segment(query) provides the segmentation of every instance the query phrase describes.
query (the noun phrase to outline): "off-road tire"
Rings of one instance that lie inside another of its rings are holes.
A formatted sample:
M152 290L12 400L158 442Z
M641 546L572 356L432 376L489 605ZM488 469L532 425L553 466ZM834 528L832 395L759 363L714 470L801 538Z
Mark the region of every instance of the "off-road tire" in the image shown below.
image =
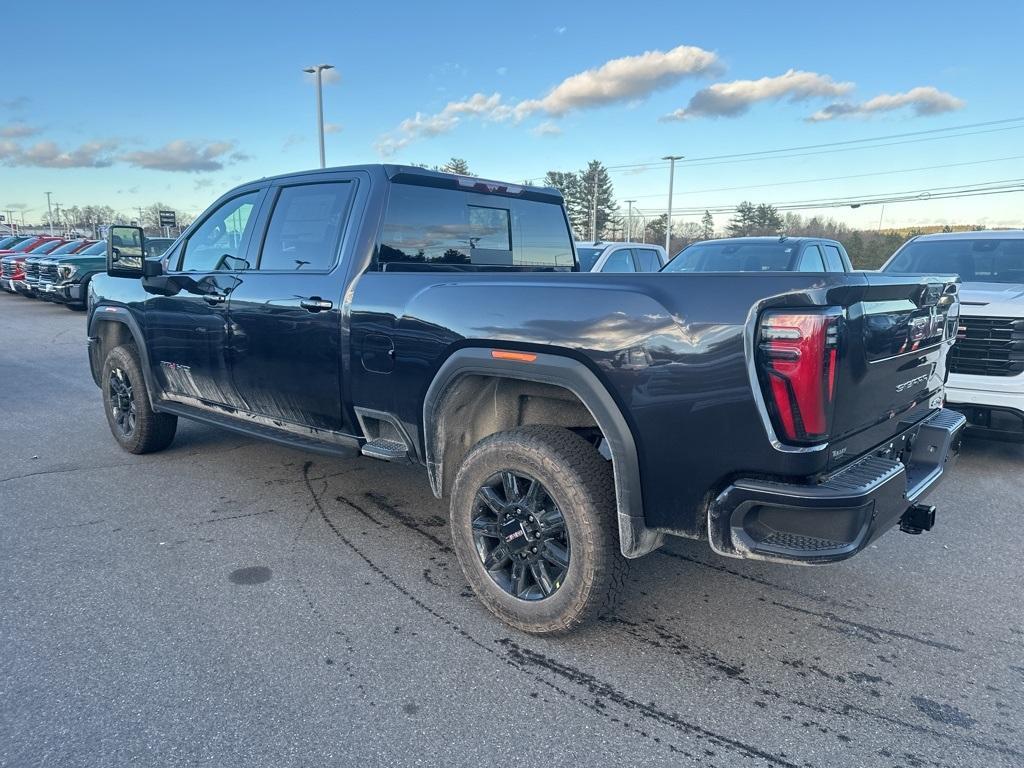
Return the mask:
M149 395L137 350L132 343L111 348L104 361L100 382L105 412L112 435L124 450L136 454L142 454L160 451L170 445L174 438L177 424L177 416L154 412L151 407ZM118 424L115 405L109 384L112 372L118 369L122 370L130 383L135 407L133 428L127 435Z
M564 633L579 625L610 613L628 574L628 560L620 554L612 467L589 442L566 428L536 424L498 433L481 440L468 452L456 476L451 497L450 525L454 548L464 574L476 595L492 613L509 625L531 634ZM526 600L515 597L496 583L485 569L474 542L472 520L480 506L476 495L487 480L503 470L521 473L540 481L561 512L569 536L571 555L563 581L552 594L542 599Z

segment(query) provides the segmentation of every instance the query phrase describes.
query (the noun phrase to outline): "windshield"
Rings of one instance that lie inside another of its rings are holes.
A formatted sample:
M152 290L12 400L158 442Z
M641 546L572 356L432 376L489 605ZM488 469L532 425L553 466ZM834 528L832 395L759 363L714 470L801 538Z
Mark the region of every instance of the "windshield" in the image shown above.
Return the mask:
M52 255L58 255L71 253L75 251L76 249L81 247L83 240L76 240L64 244L52 251Z
M63 243L59 240L49 240L37 245L35 248L31 248L27 253L36 254L48 254Z
M4 249L8 249L12 247L18 243L24 240L25 238L17 236L8 236L0 239L0 250Z
M41 242L35 238L31 238L19 244L12 249L14 253L24 253L30 251L39 246ZM49 242L48 240L43 242Z
M105 254L106 250L106 241L99 241L81 251L79 255L87 256Z
M597 248L591 247L577 247L577 252L580 264L581 271L590 271L596 263L605 249L604 247Z
M782 241L764 242L709 241L689 246L679 253L662 271L667 272L739 272L790 271L794 269L794 257L798 249L798 243Z
M903 247L883 271L897 273L943 273L956 274L965 282L1024 283L1024 238L1013 238L999 239L987 238L965 239L915 240Z

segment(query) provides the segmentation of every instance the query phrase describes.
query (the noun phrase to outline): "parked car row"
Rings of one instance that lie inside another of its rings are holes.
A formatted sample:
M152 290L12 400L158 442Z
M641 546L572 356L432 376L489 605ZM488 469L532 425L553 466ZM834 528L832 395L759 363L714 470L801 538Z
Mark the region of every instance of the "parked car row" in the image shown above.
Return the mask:
M73 309L84 309L88 285L92 278L106 269L106 242L81 238L69 239L47 235L7 236L0 240L0 288L8 292L63 304ZM146 256L160 256L174 240L168 238L146 238Z

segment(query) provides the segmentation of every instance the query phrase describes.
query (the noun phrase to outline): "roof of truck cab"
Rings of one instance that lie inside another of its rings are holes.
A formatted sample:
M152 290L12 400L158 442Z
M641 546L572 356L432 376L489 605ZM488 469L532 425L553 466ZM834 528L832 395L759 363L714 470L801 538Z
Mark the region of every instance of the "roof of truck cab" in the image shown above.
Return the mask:
M837 243L838 241L832 238L803 236L745 236L743 237L713 238L714 239L697 241L691 244L729 242L742 243L781 243L824 242Z
M562 196L560 191L552 187L542 187L465 175L445 173L415 166L392 164L364 164L303 170L264 178L250 182L276 181L313 175L361 171L373 174L383 171L389 181L404 181L424 184L428 186L446 186L452 184L471 190L475 188L482 192L502 192L516 194L511 190L520 190L539 197L557 197L561 202Z
M919 235L911 239L918 240L958 240L963 239L967 240L988 239L1024 239L1024 229L1009 229L1007 230L985 230L954 232L942 232Z

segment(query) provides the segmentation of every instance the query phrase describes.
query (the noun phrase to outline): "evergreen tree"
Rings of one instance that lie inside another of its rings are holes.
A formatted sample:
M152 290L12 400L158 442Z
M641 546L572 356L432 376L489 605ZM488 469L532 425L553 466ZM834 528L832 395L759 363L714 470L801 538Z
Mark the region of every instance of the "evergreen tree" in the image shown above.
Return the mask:
M453 157L446 163L439 167L435 167L436 170L447 173L462 175L473 175L466 160L462 158Z
M713 217L707 209L705 211L701 221L700 239L705 240L714 238L714 221Z
M577 239L581 240L589 236L589 210L581 190L580 179L577 173L571 172L549 171L544 178L544 185L558 189L563 196L567 213L571 227Z
M599 239L604 236L605 230L614 217L617 206L613 196L613 186L607 169L598 160L593 160L579 173L581 202L585 201L585 208L587 216L586 238L593 236ZM595 217L596 219L596 234L593 233Z
M753 204L748 201L743 201L738 205L734 216L727 225L727 230L729 235L734 237L749 236L753 234L757 226L757 210Z
M784 221L774 206L763 203L757 206L755 218L756 222L756 230L755 234L762 235L775 235L782 231L784 225Z

